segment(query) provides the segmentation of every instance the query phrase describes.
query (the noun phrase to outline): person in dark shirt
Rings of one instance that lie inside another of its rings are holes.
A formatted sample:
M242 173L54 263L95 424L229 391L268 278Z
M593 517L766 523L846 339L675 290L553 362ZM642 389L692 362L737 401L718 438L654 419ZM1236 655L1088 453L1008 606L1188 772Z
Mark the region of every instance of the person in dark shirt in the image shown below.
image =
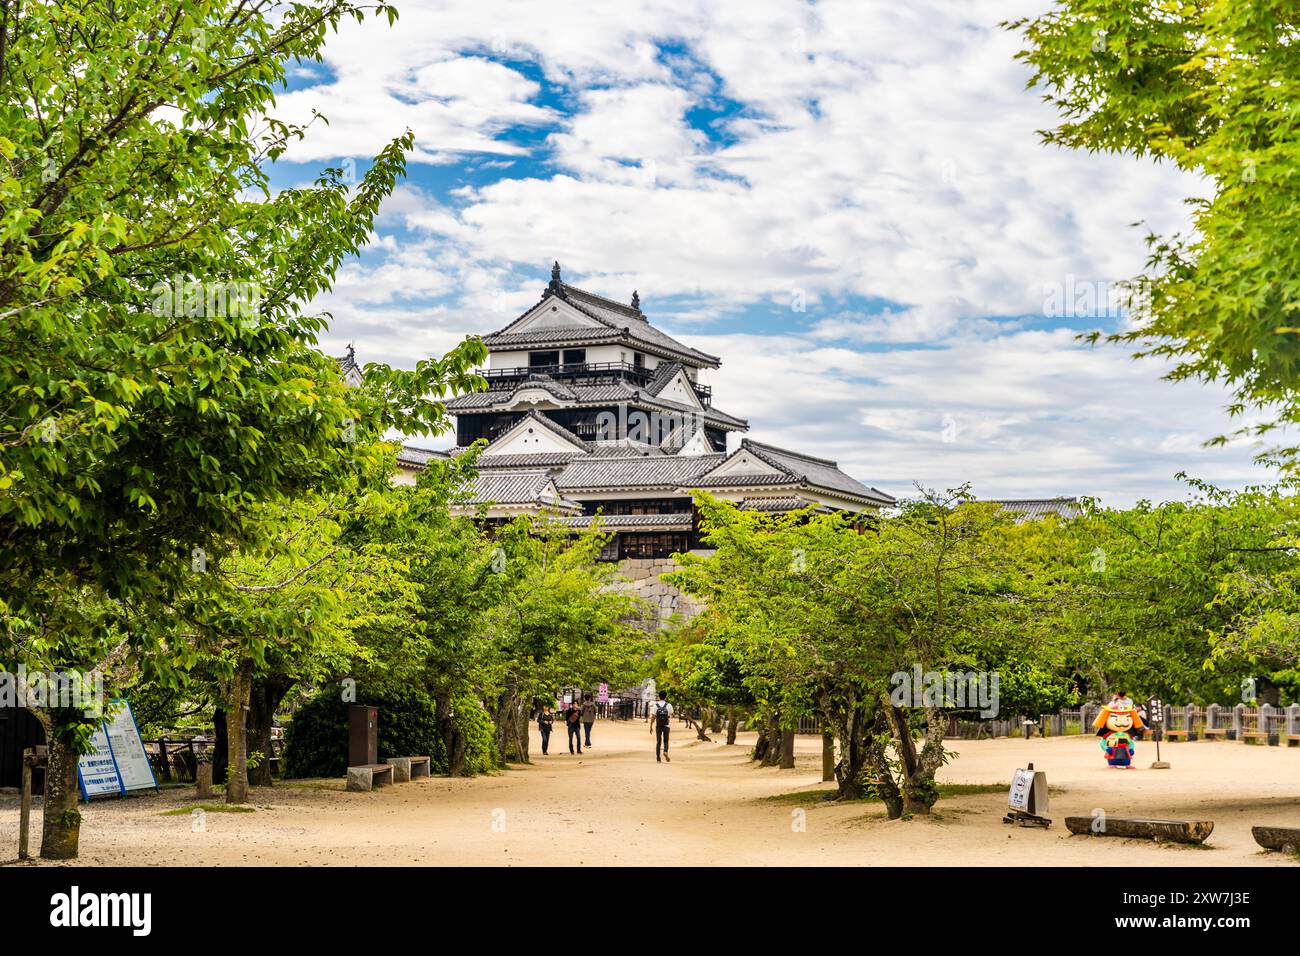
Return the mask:
M553 728L554 714L549 704L544 704L542 710L537 719L538 726L541 737L542 753L545 756L548 752L549 738Z
M670 761L668 752L671 722L673 707L667 700L666 692L660 691L658 695L658 701L654 703L651 713L651 733L655 735L655 749L657 762Z
M575 699L564 711L565 724L568 736L569 749L571 754L575 752L575 742L576 744L576 753L582 754L582 740L581 709Z

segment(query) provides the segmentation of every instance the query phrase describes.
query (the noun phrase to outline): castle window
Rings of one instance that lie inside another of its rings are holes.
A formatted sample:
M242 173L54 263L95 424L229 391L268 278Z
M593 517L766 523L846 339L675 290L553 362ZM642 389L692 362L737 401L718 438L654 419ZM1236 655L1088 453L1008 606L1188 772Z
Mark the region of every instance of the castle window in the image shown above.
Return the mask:
M534 351L529 353L529 367L533 369L544 367L550 367L558 365L560 355L559 351Z
M672 554L688 551L688 535L679 533L625 533L621 536L622 558L667 558Z

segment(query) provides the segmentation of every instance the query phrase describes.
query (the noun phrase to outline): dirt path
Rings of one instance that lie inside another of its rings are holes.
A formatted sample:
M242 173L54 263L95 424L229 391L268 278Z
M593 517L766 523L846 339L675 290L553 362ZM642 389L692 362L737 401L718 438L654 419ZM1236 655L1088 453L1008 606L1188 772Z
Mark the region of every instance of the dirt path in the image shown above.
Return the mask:
M204 832L193 832L190 815L162 816L161 812L194 804L189 788L91 804L85 811L81 863L141 865L495 865L612 864L817 865L822 864L1081 865L1297 865L1275 854L1263 855L1250 837L1251 824L1300 825L1300 750L1203 741L1163 746L1172 770L1148 771L1154 748L1139 743L1138 771L1108 770L1092 738L950 742L961 753L939 778L952 783L1003 784L1030 759L1048 774L1055 825L1046 831L1002 825L1005 793L984 793L944 798L932 818L887 822L878 803L836 805L787 795L820 789L820 738L799 738L795 770L758 769L745 757L753 738L742 734L737 746L693 741L693 732L675 728L672 763L656 764L647 724L601 721L593 732L596 746L581 757L568 755L559 737L545 759L535 738L533 765L474 780L425 779L367 794L345 793L339 780L257 789L252 814L206 813ZM1208 849L1164 847L1126 840L1070 837L1063 827L1064 815L1089 815L1096 807L1116 816L1206 818L1217 824ZM17 841L17 798L0 795L0 860L13 860Z

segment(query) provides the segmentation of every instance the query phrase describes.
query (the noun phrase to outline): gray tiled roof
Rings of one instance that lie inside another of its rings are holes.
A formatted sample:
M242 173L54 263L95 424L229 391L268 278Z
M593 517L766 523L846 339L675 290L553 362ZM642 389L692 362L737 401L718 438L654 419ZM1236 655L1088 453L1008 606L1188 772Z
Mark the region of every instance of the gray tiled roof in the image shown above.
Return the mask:
M507 389L468 393L447 401L447 408L454 413L488 409L506 405L519 390L534 387L542 387L558 399L576 406L628 403L640 405L646 409L699 415L712 424L735 429L748 429L747 421L709 406L702 409L654 396L645 389L639 389L625 382L587 385L579 384L569 386L551 382L529 380Z
M702 417L707 421L713 424L741 430L748 430L748 424L746 420L721 411L711 406L699 408L659 397L644 397L639 400L644 405L660 409Z
M346 353L341 356L334 356L335 360L338 365L341 372L345 374L353 370L360 371L360 366L355 357L355 348L350 344Z
M818 458L760 443L744 438L741 445L763 460L800 478L804 483L817 488L873 499L885 505L892 505L896 500L876 489L868 487L845 474L834 461Z
M502 469L525 470L553 469L567 464L577 458L622 458L642 456L663 456L667 453L658 447L622 439L614 441L595 441L585 442L586 452L578 450L503 454L495 455L483 454L477 459L476 468L480 470ZM428 454L456 457L468 451L468 447L456 446L445 452L429 452Z
M449 457L449 451L427 449L406 445L402 445L397 454L397 460L399 464L417 468L424 468L431 459L444 459Z
M657 396L673 379L685 367L682 363L674 361L670 362L666 361L660 363L655 370L655 374L645 388L646 392L653 396Z
M619 341L622 337L621 329L616 329L597 327L547 327L529 331L513 332L503 331L482 336L483 342L490 347L551 344L555 345L588 344Z
M694 487L706 488L713 487L729 488L738 487L771 486L793 487L799 484L798 477L783 471L779 473L736 473L711 477L701 476L692 483Z
M739 504L741 509L767 512L785 512L799 510L809 506L809 503L797 497L774 497L770 498L743 498Z
M655 456L667 454L662 448L628 439L602 440L588 442L593 456L606 457L622 457Z
M669 434L664 437L660 447L668 453L677 453L701 431L697 420L685 419L672 428Z
M802 454L745 439L740 446L779 471L775 474L738 474L701 478L698 483L702 487L805 486L809 488L866 501L881 507L893 505L895 501L891 496L862 484L841 471L836 462Z
M647 321L640 309L573 286L567 283L562 283L562 287L571 302L595 313L603 320L621 325L629 321Z
M460 503L468 505L490 504L507 505L535 505L539 507L558 507L567 508L580 507L575 503L556 496L551 492L553 480L547 472L509 472L488 471L477 474L468 498L462 499Z
M1083 512L1077 497L1059 497L1044 499L985 499L1017 515L1016 522L1044 517L1052 513L1065 520L1079 517Z
M661 529L665 528L688 529L693 528L693 515L689 513L673 514L631 515L604 515L599 518L589 515L559 518L559 522L570 527L581 528L589 527L599 519L602 529L610 531L629 529Z
M694 364L717 367L720 363L719 358L687 346L651 325L640 311L567 284L559 283L559 296L575 308L600 323L605 329L584 329L557 327L520 332L510 330L534 309L535 305L502 330L482 337L488 348L534 344L575 344L617 340L625 337L650 349L686 359ZM552 282L542 300L551 294L556 283Z
M578 393L570 386L556 382L545 376L536 376L503 389L492 389L461 394L447 401L446 405L448 409L484 408L508 401L519 391L532 388L544 390L558 399L571 402L578 400Z
M566 493L578 490L608 490L649 488L674 489L689 485L700 474L722 462L726 457L718 454L701 456L640 456L634 457L575 459L556 480L557 486Z
M584 440L549 417L535 410L531 410L505 432L513 431L523 422L531 422L585 451L589 451L589 446Z
M504 469L529 470L548 469L564 465L576 458L582 456L582 452L576 450L569 452L545 452L491 455L481 455L474 465L479 471ZM458 449L459 454L465 449Z

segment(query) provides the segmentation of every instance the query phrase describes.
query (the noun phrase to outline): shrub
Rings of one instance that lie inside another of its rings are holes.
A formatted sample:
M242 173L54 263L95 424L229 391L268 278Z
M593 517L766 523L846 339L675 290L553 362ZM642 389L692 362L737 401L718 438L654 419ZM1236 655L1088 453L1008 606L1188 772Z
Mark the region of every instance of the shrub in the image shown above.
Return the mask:
M488 772L496 768L497 752L494 740L494 726L490 716L475 698L467 696L455 699L453 706L456 725L464 735L466 743L465 765L467 773L473 774Z
M295 713L285 732L285 776L294 778L311 777L340 777L346 774L348 742L348 704L342 700L337 688L330 688L309 699ZM407 687L383 687L359 694L356 703L378 708L378 760L396 756L427 755L431 757L431 773L445 773L447 768L446 754L437 727L435 706L432 698L421 690Z

